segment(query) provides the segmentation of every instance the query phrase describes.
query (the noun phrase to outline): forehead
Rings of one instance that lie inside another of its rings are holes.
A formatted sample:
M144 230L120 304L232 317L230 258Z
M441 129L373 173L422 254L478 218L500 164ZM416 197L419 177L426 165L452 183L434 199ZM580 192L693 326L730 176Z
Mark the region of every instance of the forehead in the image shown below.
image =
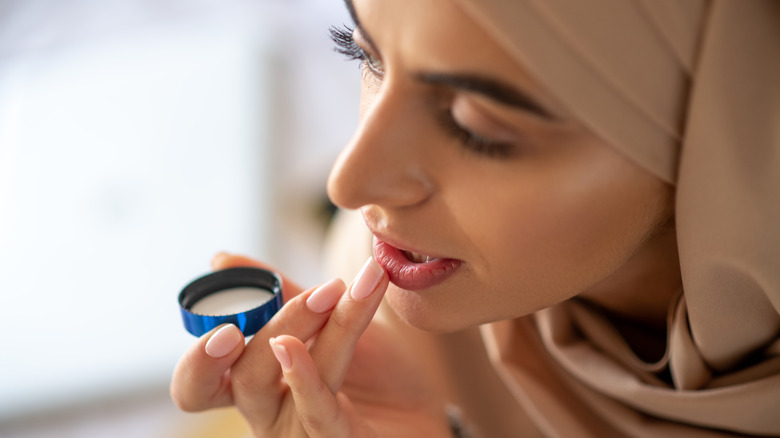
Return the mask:
M362 30L371 38L384 62L389 68L402 69L410 71L434 71L466 73L497 78L527 90L541 91L521 64L507 53L490 34L455 2L451 0L351 0Z

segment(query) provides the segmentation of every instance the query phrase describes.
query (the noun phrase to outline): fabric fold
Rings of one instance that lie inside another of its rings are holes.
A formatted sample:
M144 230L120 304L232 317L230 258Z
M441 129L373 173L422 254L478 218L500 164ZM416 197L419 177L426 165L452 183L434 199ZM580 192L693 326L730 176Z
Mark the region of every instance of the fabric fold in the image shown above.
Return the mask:
M608 318L574 300L538 312L532 317L496 323L482 330L497 369L551 436L639 436L744 436L780 436L780 247L780 35L780 2L769 0L732 1L728 0L598 0L590 2L575 0L456 0L478 22L577 119L636 164L676 187L675 217L683 290L669 314L666 355L658 362L646 363L637 357Z

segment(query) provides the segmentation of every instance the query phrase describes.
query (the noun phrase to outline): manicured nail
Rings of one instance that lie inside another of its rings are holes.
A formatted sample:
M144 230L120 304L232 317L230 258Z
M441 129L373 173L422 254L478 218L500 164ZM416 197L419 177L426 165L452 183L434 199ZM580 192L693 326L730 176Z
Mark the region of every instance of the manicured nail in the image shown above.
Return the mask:
M277 343L275 338L270 338L269 341L272 351L277 360L280 364L282 368L286 371L290 370L292 365L292 361L288 351L283 345Z
M205 348L205 352L211 357L217 359L226 356L236 348L242 340L243 337L237 327L232 324L227 324L215 332L206 343Z
M211 261L211 265L214 270L220 269L222 264L224 260L231 256L228 252L226 252L222 251L214 255Z
M335 278L315 289L307 299L306 302L307 307L314 312L323 313L333 308L341 297L346 287L344 283L341 279Z
M350 292L351 297L355 300L359 300L364 299L371 295L376 288L383 276L384 272L378 263L371 257L369 258L363 266L359 274L357 275Z

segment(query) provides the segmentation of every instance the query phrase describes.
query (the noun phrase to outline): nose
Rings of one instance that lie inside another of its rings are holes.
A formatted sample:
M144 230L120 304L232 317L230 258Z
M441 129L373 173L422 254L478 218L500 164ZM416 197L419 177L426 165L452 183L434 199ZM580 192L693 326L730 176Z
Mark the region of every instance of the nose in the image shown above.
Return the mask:
M426 173L425 130L423 126L422 107L416 107L414 97L394 88L388 83L364 107L359 126L349 144L344 148L331 171L328 182L328 194L332 201L341 208L354 209L367 205L376 205L387 208L411 206L423 202L431 195L433 184L430 177Z

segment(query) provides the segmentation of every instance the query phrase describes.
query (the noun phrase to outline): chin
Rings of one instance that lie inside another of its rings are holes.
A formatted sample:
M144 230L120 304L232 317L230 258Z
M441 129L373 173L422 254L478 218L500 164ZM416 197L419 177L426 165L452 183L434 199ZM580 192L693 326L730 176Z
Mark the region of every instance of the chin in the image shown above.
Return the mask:
M457 302L451 299L442 299L441 294L433 291L410 291L402 289L391 283L389 286L385 297L391 307L405 322L414 327L428 332L443 333L453 332L483 323L466 315L474 309L473 304L464 300Z

